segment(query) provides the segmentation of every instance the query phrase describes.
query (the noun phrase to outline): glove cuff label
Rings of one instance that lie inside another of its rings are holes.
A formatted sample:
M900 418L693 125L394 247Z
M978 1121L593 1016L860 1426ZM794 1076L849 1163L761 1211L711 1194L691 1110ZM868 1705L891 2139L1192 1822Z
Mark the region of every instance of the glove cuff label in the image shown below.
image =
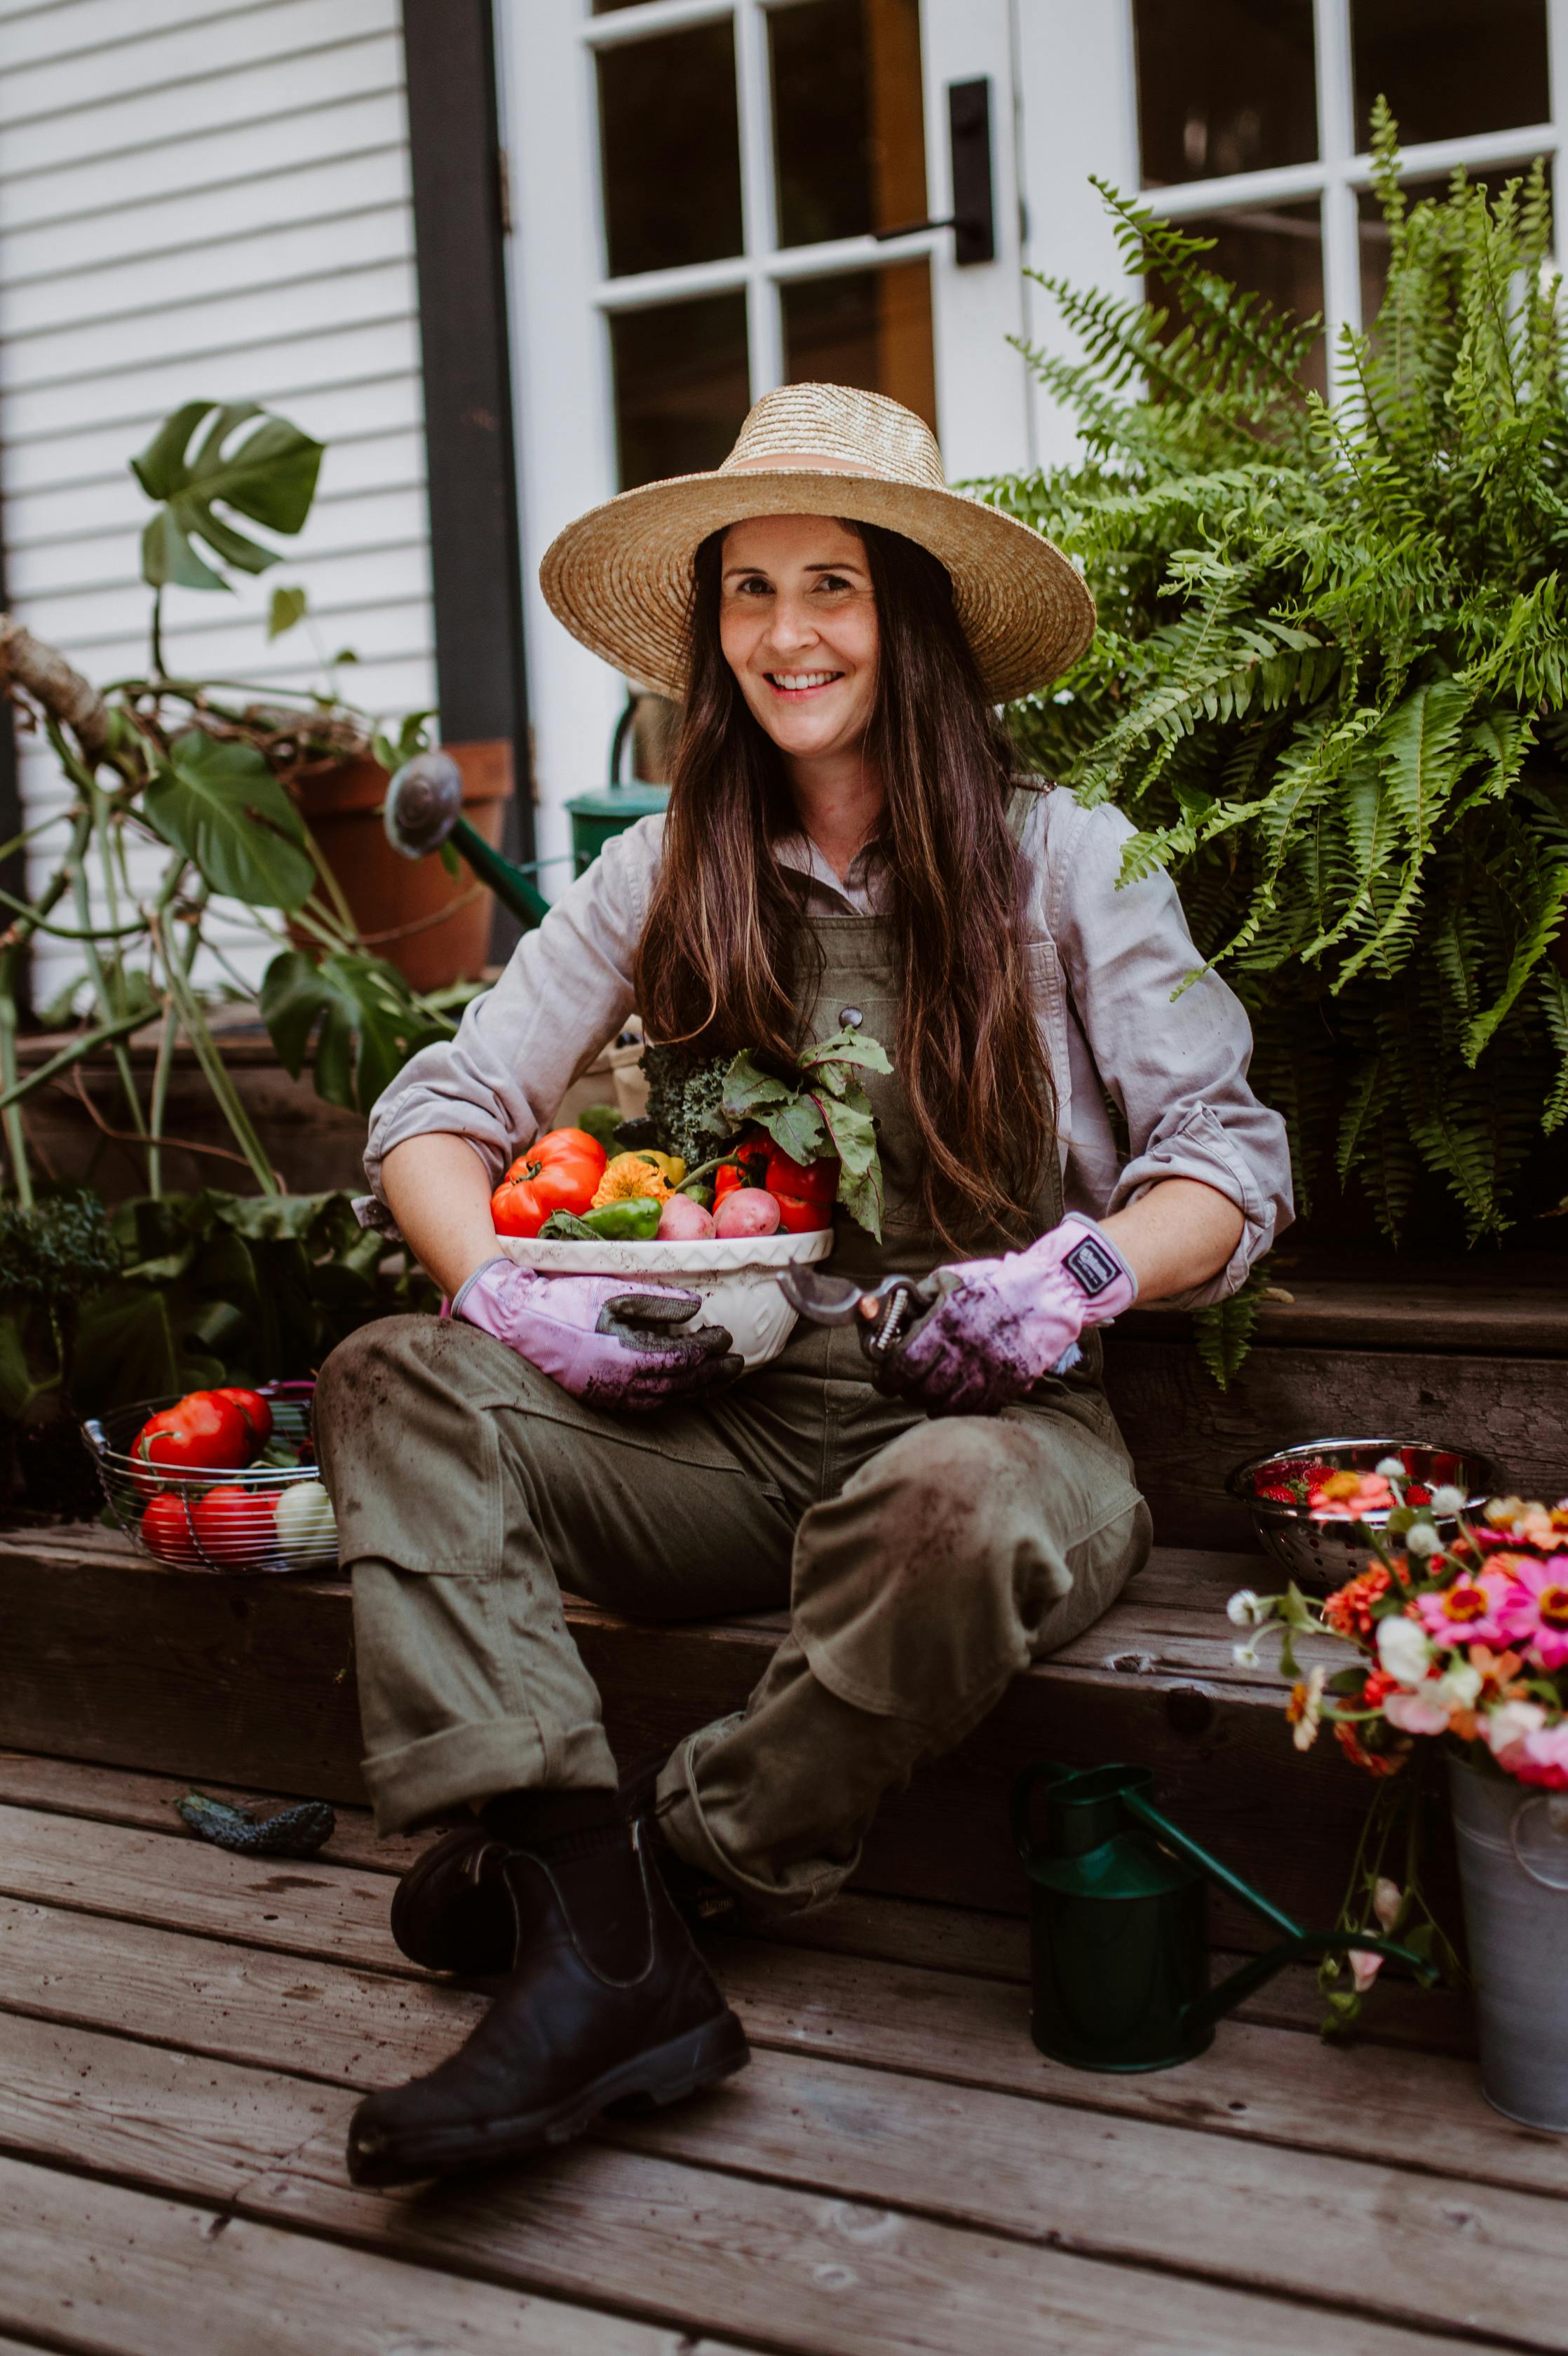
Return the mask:
M1111 1288L1123 1274L1122 1263L1104 1243L1093 1235L1085 1235L1065 1257L1062 1263L1088 1299L1092 1301Z

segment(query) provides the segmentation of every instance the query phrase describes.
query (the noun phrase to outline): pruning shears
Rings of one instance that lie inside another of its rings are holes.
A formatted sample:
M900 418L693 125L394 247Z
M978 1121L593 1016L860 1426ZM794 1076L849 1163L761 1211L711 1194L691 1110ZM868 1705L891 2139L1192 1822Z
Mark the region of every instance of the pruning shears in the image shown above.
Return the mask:
M921 1309L916 1280L897 1271L866 1289L848 1278L805 1266L788 1266L779 1273L779 1287L789 1305L812 1323L829 1326L855 1326L864 1354L875 1364L886 1358L897 1345Z

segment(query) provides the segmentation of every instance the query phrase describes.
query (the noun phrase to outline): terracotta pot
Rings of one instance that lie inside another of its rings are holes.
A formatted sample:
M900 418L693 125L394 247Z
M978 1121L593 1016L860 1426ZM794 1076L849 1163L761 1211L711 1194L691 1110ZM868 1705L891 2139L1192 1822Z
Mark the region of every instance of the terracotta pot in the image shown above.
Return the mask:
M415 989L427 990L478 977L488 959L494 899L464 864L454 879L435 853L413 862L396 851L385 837L381 813L388 782L387 771L366 756L303 784L301 811L342 891L369 948L397 968ZM513 791L512 748L506 739L444 745L463 774L463 815L493 848L500 847L507 802Z

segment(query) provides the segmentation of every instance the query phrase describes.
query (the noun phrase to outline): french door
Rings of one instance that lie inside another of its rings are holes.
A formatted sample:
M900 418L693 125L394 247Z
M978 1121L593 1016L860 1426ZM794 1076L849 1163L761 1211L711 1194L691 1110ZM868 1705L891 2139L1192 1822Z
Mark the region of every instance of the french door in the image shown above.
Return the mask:
M564 799L604 780L608 739L625 687L553 622L536 591L537 562L556 530L584 509L640 481L711 466L726 453L750 402L779 382L822 379L862 385L898 398L934 424L952 478L1028 462L1033 424L1026 369L1007 339L1026 328L1015 134L1014 12L1007 0L497 0L512 211L512 314L530 680L542 856L565 851ZM960 264L950 216L950 86L981 82L989 112L994 258Z

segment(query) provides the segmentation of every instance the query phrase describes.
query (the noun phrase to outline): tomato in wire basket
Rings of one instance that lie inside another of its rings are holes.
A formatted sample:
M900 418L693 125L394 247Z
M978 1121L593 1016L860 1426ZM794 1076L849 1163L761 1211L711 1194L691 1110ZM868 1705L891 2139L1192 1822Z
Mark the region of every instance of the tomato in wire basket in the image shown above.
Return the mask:
M156 1558L167 1563L182 1565L195 1563L199 1558L184 1499L166 1492L155 1495L141 1515L140 1532L143 1543Z
M210 1396L231 1402L247 1420L252 1435L253 1451L262 1448L272 1435L274 1421L271 1407L265 1398L253 1389L231 1386L216 1388Z
M148 1498L160 1484L158 1475L244 1467L252 1453L252 1425L232 1400L213 1392L197 1391L149 1419L136 1437L130 1453L138 1465L148 1468L133 1475L139 1494Z
M262 1558L276 1545L277 1494L248 1491L237 1485L225 1485L209 1490L193 1507L192 1522L202 1553L216 1563L235 1567Z

